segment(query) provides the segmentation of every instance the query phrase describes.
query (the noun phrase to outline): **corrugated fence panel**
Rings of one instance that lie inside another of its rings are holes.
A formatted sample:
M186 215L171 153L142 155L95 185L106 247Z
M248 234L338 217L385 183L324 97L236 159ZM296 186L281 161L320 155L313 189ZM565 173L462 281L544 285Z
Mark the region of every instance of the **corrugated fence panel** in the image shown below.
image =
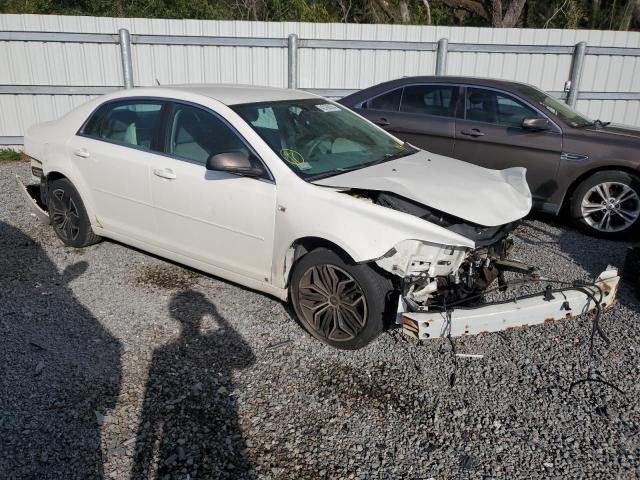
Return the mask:
M23 136L25 131L32 125L50 120L63 115L74 108L89 100L93 96L81 95L0 95L0 132L2 136Z
M299 48L299 88L332 89L339 95L341 91L355 90L398 77L434 74L436 59L435 44L441 37L449 40L447 74L502 78L531 83L551 92L560 92L570 75L573 45L583 40L591 47L599 46L640 48L640 33L562 30L500 29L461 27L250 22L23 15L0 15L0 31L19 31L117 34L119 28L127 28L133 37L132 56L135 85L185 83L241 83L285 87L287 83L287 49L283 47L173 45L135 43L138 35L211 36L285 39L291 33L297 34L301 40L324 40L415 42L419 49L342 48L324 43L318 48ZM122 83L119 46L114 43L81 43L0 41L0 86L38 85L62 86L119 87ZM91 97L79 90L73 94L0 94L0 137L21 136L31 124L60 117L71 108ZM580 92L640 92L640 60L638 56L587 54ZM593 117L640 126L640 101L633 99L584 99L579 97L577 108ZM466 45L497 45L564 46L566 53L507 53L460 51Z

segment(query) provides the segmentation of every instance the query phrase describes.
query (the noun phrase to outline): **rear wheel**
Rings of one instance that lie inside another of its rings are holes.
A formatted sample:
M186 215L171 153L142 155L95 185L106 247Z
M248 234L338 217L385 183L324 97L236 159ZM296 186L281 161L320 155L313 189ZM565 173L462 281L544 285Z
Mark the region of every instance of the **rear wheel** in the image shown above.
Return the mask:
M617 238L626 236L638 227L640 216L640 182L637 177L623 171L602 171L591 176L578 186L571 199L571 214L576 221L589 232L604 238Z
M78 192L70 181L64 177L51 182L48 190L47 205L52 226L55 232L65 245L78 248L85 247L99 242L101 238L93 232L86 210Z
M387 314L393 307L393 286L390 280L384 277L367 265L358 265L345 261L340 255L326 248L319 248L308 253L295 264L292 274L290 289L290 295L294 310L302 325L316 338L336 348L353 350L366 346L382 332Z

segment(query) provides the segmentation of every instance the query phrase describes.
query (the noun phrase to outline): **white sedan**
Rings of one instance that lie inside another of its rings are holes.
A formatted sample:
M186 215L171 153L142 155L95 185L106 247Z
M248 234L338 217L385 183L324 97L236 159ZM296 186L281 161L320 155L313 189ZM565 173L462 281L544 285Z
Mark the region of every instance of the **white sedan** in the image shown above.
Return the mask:
M495 330L567 316L560 303L535 297L529 310L514 312L497 305L453 311L447 305L470 306L506 270L528 274L528 267L505 260L511 244L507 234L532 207L524 169L490 170L413 148L335 102L301 91L257 87L207 85L142 88L122 91L89 101L58 120L31 127L25 137L25 153L32 158L32 170L39 182L39 213L67 246L84 247L108 237L291 302L299 321L315 337L337 348L354 349L370 343L390 321L403 322L406 332L420 339ZM576 313L588 307L592 297L573 291ZM613 269L599 279L611 286L618 279ZM612 304L616 289L609 288L601 303ZM604 295L604 289L595 284L592 291Z

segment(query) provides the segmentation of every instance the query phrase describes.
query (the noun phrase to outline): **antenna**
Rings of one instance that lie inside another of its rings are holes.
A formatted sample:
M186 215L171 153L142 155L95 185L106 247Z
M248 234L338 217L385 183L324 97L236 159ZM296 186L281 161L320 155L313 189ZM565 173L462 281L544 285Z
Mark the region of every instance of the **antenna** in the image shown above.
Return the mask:
M161 85L160 81L156 78L155 81L156 81L156 85L159 86Z

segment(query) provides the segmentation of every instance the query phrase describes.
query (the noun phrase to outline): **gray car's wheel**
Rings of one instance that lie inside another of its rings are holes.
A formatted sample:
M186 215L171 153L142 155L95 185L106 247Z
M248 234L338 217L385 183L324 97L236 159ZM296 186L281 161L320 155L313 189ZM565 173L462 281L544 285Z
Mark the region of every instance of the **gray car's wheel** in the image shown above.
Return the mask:
M350 263L334 252L325 248L318 248L305 255L295 265L291 275L290 290L291 303L298 318L304 327L316 338L336 348L354 350L365 346L378 336L383 329L388 312L394 307L393 285L390 280L384 277L369 266Z
M638 178L626 172L618 171L601 171L588 178L580 184L573 194L571 201L571 213L573 218L583 227L591 233L604 238L616 238L623 237L638 228L640 217L640 182Z
M78 192L70 181L64 177L53 181L49 184L47 200L47 206L52 226L55 232L65 245L78 248L85 247L99 242L101 238L93 232L86 210Z

